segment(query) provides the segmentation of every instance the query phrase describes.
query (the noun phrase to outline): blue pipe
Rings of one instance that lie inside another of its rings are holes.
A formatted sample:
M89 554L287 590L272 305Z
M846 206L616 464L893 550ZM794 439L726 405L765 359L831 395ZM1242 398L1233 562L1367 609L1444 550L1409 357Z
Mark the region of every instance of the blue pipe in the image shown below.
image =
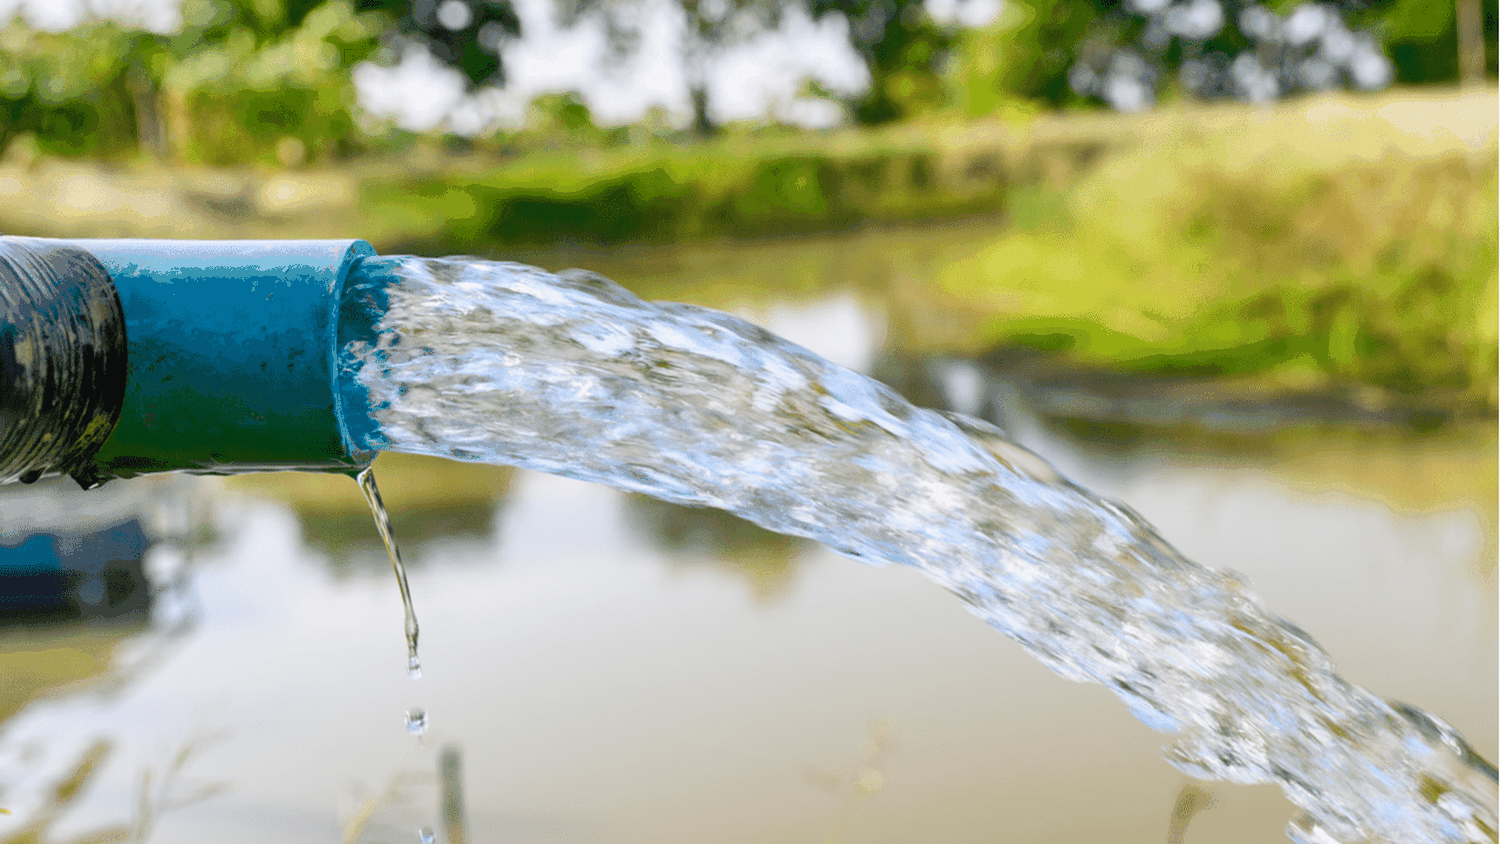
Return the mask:
M65 472L86 488L116 477L171 471L218 474L279 470L358 472L374 455L357 449L342 414L337 375L340 299L353 266L376 251L363 240L273 241L67 240L0 237L0 483ZM109 284L98 283L101 267Z

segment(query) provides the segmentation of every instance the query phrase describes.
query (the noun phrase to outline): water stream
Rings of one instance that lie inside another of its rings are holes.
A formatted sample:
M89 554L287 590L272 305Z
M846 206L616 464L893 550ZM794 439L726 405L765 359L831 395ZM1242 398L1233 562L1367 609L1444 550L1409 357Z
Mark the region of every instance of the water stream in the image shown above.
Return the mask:
M355 476L368 505L396 577L404 612L404 634L408 651L407 672L412 679L420 679L421 671L418 649L419 628L410 591L407 572L392 531L388 514L376 483L372 467L367 467Z
M810 537L864 562L908 564L961 597L969 608L1065 678L1103 684L1152 729L1178 735L1165 754L1178 769L1202 778L1277 784L1302 811L1287 832L1297 842L1496 841L1496 772L1446 723L1413 707L1387 701L1338 677L1327 654L1299 628L1267 611L1235 574L1202 568L1181 556L1128 508L1090 495L984 422L915 408L888 389L726 314L684 305L647 303L601 277L577 271L555 275L521 265L464 259L366 258L346 295L340 329L346 417L371 420L359 447L513 465L591 481L683 504L721 508L781 533Z

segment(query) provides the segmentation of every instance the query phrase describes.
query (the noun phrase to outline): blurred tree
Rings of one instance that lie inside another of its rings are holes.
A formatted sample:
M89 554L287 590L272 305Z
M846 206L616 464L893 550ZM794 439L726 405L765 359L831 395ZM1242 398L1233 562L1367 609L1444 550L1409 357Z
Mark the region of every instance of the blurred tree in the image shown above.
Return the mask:
M811 14L816 19L829 15L842 15L849 21L851 42L864 61L871 77L871 89L855 105L855 115L862 124L874 124L896 120L940 105L944 99L940 78L944 62L956 39L956 30L936 23L928 13L923 0L808 0Z
M1386 46L1395 65L1397 81L1407 84L1449 83L1464 80L1473 83L1495 73L1497 9L1494 3L1481 4L1472 0L1391 0L1373 7L1371 16L1383 32Z
M1457 0L1455 21L1459 45L1460 69L1460 79L1466 85L1474 85L1484 82L1486 62L1485 28L1484 13L1478 0ZM1495 8L1491 6L1490 11L1494 12Z
M987 76L1009 93L1055 105L1093 99L1127 111L1148 108L1161 96L1181 93L1204 99L1272 100L1297 93L1343 87L1373 91L1397 81L1414 84L1458 81L1461 52L1471 71L1483 61L1493 75L1496 19L1494 3L1479 10L1473 0L1270 0L1261 4L1247 0L1011 0L997 25L961 35L960 58L986 69L966 71Z
M937 25L926 12L924 0L674 0L686 19L682 55L693 113L693 128L701 136L715 132L708 87L708 66L719 52L756 34L778 26L789 9L799 9L815 20L835 15L848 20L851 44L865 63L872 81L871 89L854 103L854 114L861 123L872 124L898 119L938 104L943 96L940 74L943 58L953 42L953 30ZM558 0L563 20L570 24L589 14L601 18L618 53L627 53L637 44L644 0Z
M383 40L390 46L418 46L426 49L439 60L463 73L471 90L482 85L503 85L506 78L500 49L505 42L520 35L521 25L512 0L370 0L357 0L356 9L360 11L379 11L388 16L392 23ZM287 0L288 4L297 3L308 5L324 0Z
M787 6L796 0L673 0L684 16L681 58L693 114L693 131L702 137L712 135L717 127L712 115L708 87L708 67L716 54L756 33L778 25ZM558 0L559 15L566 24L573 24L586 17L595 17L603 23L617 57L622 57L635 49L639 42L641 21L646 18L644 0Z
M0 144L7 146L20 136L33 136L40 151L63 155L112 155L135 148L136 128L126 67L147 61L146 51L120 27L108 22L92 24L84 34L43 32L16 23L0 30Z
M184 0L182 30L166 38L166 57L160 75L167 149L174 158L218 164L260 159L280 160L283 164L348 152L353 146L353 93L349 77L351 66L375 54L389 21L377 13L357 13L347 0L330 0L321 3L271 2L264 0Z
M395 58L401 49L420 46L463 74L470 87L504 82L500 45L519 34L519 20L508 0L182 0L180 25L174 32L151 32L108 20L91 19L66 32L44 32L13 19L0 34L0 147L21 135L33 135L42 151L63 155L119 156L136 152L215 164L274 158L285 163L350 151L356 143L351 68L362 60Z
M539 94L530 101L525 129L510 136L510 143L523 147L554 149L572 147L599 147L621 142L629 136L626 128L602 129L596 123L590 110L580 94L574 90L565 92Z
M1057 106L1076 98L1068 82L1068 72L1085 49L1098 51L1108 34L1125 41L1132 33L1118 31L1119 23L1109 28L1101 23L1119 3L1108 0L1011 0L1005 4L1000 18L989 26L961 33L954 55L962 67L954 68L967 84L982 87L988 85L1013 96ZM965 97L977 107L994 99L976 92Z

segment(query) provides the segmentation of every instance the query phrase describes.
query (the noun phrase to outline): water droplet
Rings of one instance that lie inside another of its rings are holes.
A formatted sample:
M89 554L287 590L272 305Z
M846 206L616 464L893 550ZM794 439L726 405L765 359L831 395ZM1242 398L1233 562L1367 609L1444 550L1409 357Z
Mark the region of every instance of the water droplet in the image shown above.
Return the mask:
M418 831L419 841L423 844L433 844L436 838L434 830L430 827L423 826Z
M409 655L408 668L408 676L412 679L417 679L421 677L422 673L419 659L415 654Z
M420 737L425 731L428 724L427 715L423 709L419 708L412 708L406 712L406 727L409 732Z

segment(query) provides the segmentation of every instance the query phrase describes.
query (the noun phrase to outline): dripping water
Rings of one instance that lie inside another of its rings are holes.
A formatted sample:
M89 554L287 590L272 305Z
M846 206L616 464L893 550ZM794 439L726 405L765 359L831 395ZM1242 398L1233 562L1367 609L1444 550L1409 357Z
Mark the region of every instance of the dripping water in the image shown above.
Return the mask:
M419 629L410 592L406 570L392 532L388 515L378 489L371 465L360 472L356 478L372 513L377 528L389 557L398 585L404 611L404 632L408 653L408 675L415 680L422 675L418 653L418 641Z
M417 738L419 747L425 747L425 735L428 725L428 715L422 708L415 707L407 711L405 721L407 731Z

